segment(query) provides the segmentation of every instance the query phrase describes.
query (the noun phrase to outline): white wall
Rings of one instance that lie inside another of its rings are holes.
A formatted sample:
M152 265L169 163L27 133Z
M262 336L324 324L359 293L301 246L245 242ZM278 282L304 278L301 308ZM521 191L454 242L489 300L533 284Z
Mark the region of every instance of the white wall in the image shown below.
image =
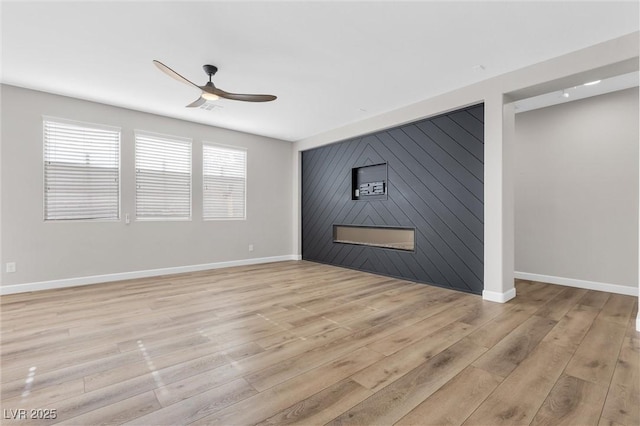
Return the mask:
M290 190L292 178L292 160L291 143L90 102L8 86L2 86L2 151L1 176L2 286L108 274L292 255L292 194ZM121 127L121 220L117 222L43 222L43 186L42 115ZM124 223L124 213L130 213L135 218L134 129L193 138L192 221ZM202 140L246 148L248 152L247 221L202 221L202 157L201 146ZM5 273L5 262L17 262L17 273ZM254 252L248 252L248 244L254 244Z
M636 291L638 278L638 88L621 91L516 114L515 183L515 268L518 273L541 275L541 280L562 283L562 278L629 287Z

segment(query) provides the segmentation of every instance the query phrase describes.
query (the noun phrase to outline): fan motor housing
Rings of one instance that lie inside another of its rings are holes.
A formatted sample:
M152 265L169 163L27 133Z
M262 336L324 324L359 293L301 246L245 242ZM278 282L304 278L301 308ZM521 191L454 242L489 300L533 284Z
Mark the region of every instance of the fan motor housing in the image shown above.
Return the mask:
M215 66L211 65L203 65L203 68L206 74L207 73L209 75L214 75L218 70L219 69Z

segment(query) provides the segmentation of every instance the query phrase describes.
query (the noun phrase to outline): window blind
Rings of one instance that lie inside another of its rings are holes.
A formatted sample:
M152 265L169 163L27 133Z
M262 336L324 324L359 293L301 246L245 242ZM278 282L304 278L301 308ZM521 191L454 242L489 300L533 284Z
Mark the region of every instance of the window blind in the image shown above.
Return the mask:
M219 146L205 143L203 147L203 219L245 219L246 169L246 162L247 154L245 150Z
M119 219L119 177L120 155L120 129L110 127L47 118L43 119L44 160L44 220L66 220Z
M175 138L137 131L135 135L136 193L136 218L141 219L191 219L191 140Z

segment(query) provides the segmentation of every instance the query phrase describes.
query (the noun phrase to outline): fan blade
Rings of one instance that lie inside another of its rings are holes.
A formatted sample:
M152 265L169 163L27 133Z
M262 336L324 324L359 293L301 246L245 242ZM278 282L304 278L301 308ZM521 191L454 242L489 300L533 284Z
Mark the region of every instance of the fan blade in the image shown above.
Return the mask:
M153 59L153 63L162 71L171 77L186 84L193 85L191 86L199 87L194 83L190 81L173 70L159 61Z
M219 96L226 99L242 101L253 102L266 102L275 100L277 97L273 95L257 94L236 94L225 92L225 94Z
M202 105L206 102L206 99L205 99L201 97L195 101L185 107L198 107Z
M218 88L213 85L201 86L200 87L203 91L214 94L222 98L233 100L252 102L266 102L275 100L277 97L273 95L257 94L240 94L230 93Z

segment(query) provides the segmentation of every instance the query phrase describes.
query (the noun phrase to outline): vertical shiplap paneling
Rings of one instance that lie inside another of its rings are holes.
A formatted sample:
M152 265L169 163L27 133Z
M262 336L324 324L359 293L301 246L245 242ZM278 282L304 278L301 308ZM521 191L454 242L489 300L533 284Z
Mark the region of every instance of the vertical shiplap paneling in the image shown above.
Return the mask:
M364 270L478 294L483 291L483 249L484 106L478 105L388 130L303 152L302 157L302 254L304 259ZM416 228L416 252L406 252L377 248L333 243L333 224L408 226ZM388 196L386 200L364 201L351 199L351 168L383 162L388 163Z

